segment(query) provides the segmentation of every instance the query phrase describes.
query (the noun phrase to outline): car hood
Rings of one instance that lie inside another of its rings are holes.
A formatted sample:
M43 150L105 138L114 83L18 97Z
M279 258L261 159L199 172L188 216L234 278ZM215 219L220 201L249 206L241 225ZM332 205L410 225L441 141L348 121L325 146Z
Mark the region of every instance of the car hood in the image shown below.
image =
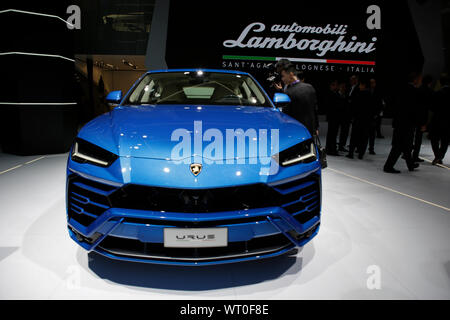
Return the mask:
M205 132L214 133L221 133L223 137L222 154L222 159L236 158L237 152L237 143L234 143L234 153L226 152L226 131L241 129L245 132L253 132L257 134L256 139L261 142L262 132L267 131L267 145L270 149L271 137L275 137L278 128L279 145L278 150L282 150L311 137L306 128L297 121L274 108L245 106L203 106L181 105L152 105L136 106L119 106L112 111L97 118L88 123L79 133L79 137L91 142L120 156L160 159L174 159L173 150L189 134L192 155L198 150L193 141L199 137L203 151L217 137L206 139ZM247 148L250 143L246 139L246 158L250 155ZM193 132L197 130L197 137Z

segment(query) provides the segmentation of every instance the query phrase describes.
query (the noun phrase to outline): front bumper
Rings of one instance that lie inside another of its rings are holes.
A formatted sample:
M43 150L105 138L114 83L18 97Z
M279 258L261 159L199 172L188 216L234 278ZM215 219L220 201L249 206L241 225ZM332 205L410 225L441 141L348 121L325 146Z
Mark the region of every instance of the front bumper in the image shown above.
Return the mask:
M220 190L222 196L226 195L228 191L234 194L244 194L253 200L248 202L249 208L237 207L233 210L206 212L202 207L199 213L192 208L183 212L166 212L153 204L153 210L145 210L145 204L138 203L131 197L128 201L118 200L119 196L123 198L124 190L135 190L137 186L131 189L126 189L130 184L121 185L101 183L94 178L69 171L67 183L67 211L68 227L71 238L86 250L93 251L113 259L162 264L187 265L205 265L255 260L276 256L289 251L296 246L301 247L311 240L318 232L320 225L321 201L321 178L319 166L291 178L269 183L241 186ZM201 248L164 248L164 228L181 228L224 227L228 228L228 243L227 247ZM140 195L150 191L147 187L139 186ZM214 194L218 188L207 190ZM230 200L230 209L236 204ZM258 208L258 199L262 206Z

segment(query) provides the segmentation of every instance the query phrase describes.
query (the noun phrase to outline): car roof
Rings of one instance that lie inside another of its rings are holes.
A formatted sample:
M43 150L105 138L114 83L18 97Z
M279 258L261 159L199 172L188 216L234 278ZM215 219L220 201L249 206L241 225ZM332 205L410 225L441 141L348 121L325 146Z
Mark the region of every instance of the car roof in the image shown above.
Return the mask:
M147 74L152 73L174 72L195 72L199 71L208 72L214 72L221 73L236 74L249 75L248 73L240 71L235 70L215 69L210 69L198 68L194 69L190 68L192 69L169 69L151 70L147 71Z

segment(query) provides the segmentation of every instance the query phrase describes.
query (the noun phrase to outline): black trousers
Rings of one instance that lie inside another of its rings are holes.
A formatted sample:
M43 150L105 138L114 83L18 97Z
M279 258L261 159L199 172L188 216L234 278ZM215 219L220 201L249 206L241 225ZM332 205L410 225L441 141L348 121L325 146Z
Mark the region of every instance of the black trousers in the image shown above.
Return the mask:
M421 129L421 127L416 127L414 131L414 142L412 158L416 160L419 156L421 145L422 143L423 133Z
M339 124L340 128L339 141L339 148L343 148L347 145L347 141L349 134L350 130L351 120L348 118L343 117L342 119L341 117Z
M376 133L377 137L382 137L381 128L382 118L383 117L378 115L376 118Z
M377 133L377 126L376 119L374 119L370 124L369 141L369 151L374 151L375 141L375 140Z
M412 168L414 164L413 160L411 156L412 146L413 140L414 128L394 128L393 132L392 143L392 147L384 166L387 170L393 168L401 154L403 153L405 157L405 160L407 164L408 168Z
M430 137L432 149L435 156L435 158L443 160L442 159L444 158L447 151L450 138L450 134L442 133L436 133L432 132L431 134L430 132Z
M339 119L330 117L328 120L328 128L326 138L326 151L329 152L336 152L337 150L337 138L339 127Z
M369 139L370 131L370 126L368 122L364 121L355 120L353 123L351 133L349 150L349 154L353 154L357 147L360 157L364 155L366 151Z

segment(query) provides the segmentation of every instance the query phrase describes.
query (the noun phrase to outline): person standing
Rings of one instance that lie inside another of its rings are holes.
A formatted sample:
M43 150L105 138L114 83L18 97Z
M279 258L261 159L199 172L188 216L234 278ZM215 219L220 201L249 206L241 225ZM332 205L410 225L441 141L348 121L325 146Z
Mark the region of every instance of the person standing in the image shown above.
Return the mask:
M376 120L376 138L380 139L384 139L384 137L381 131L382 120L383 118L384 112L385 106L386 108L386 103L384 99L381 100L382 106L382 107L379 114L377 115Z
M340 104L341 100L339 95L338 90L339 89L337 80L332 80L330 84L329 89L325 97L325 101L327 118L328 126L326 138L326 153L329 155L339 156L337 148L337 136L339 128L340 112Z
M339 136L338 151L348 152L349 151L345 148L349 130L351 119L351 114L350 105L348 99L347 84L345 81L341 81L338 86L339 108Z
M352 99L358 90L359 83L359 79L357 75L352 75L350 78L350 87L349 92L347 96L348 102L348 108L347 112L343 114L343 118L341 124L341 131L339 139L339 151L346 152L350 151L345 148L347 144L347 140L349 135L351 123L352 115L350 109L351 109Z
M352 100L352 99L359 89L359 77L356 75L352 75L350 78L350 90L348 96L350 103Z
M379 92L376 86L376 79L371 77L370 82L370 91L372 111L373 113L372 118L370 122L369 147L369 154L374 155L376 154L374 149L375 143L375 138L379 129L380 124L381 126L381 117L383 106L383 101Z
M422 140L423 132L425 131L426 125L428 121L428 114L431 107L430 105L432 101L433 94L433 90L431 89L432 81L432 77L428 75L423 77L422 84L418 90L419 96L419 103L416 122L416 127L414 131L414 141L413 152L412 157L414 162L423 162L424 160L420 159L419 156Z
M409 171L412 171L420 165L418 163L414 163L411 154L412 150L413 136L414 129L416 125L416 121L418 106L418 87L420 86L422 77L420 73L416 72L411 72L408 76L408 83L400 88L394 107L393 122L392 124L393 128L392 147L384 166L383 171L389 173L400 173L400 171L395 169L394 166L402 153L406 162Z
M435 94L431 108L432 116L429 127L429 134L433 151L435 158L432 163L433 165L438 164L442 164L442 160L444 159L448 146L450 138L450 79L448 75L445 75L440 78L441 87L439 91L435 93Z
M281 74L282 80L286 87L284 92L291 98L291 103L283 110L284 112L303 124L308 130L312 136L319 134L318 129L319 128L317 99L316 92L312 85L303 82L297 77L295 67L292 65L287 65L282 69Z
M351 132L349 151L348 155L346 157L353 159L355 148L358 152L358 158L362 160L366 151L371 127L370 126L374 117L372 97L369 90L369 81L366 79L361 79L359 86L358 91L354 93L351 106L352 106L353 122Z
M272 88L272 85L274 89L279 92L285 92L286 86L283 87L281 77L281 72L283 69L293 65L288 59L280 59L275 65L275 70L276 70L275 74L279 76L273 76L273 81L271 85Z

